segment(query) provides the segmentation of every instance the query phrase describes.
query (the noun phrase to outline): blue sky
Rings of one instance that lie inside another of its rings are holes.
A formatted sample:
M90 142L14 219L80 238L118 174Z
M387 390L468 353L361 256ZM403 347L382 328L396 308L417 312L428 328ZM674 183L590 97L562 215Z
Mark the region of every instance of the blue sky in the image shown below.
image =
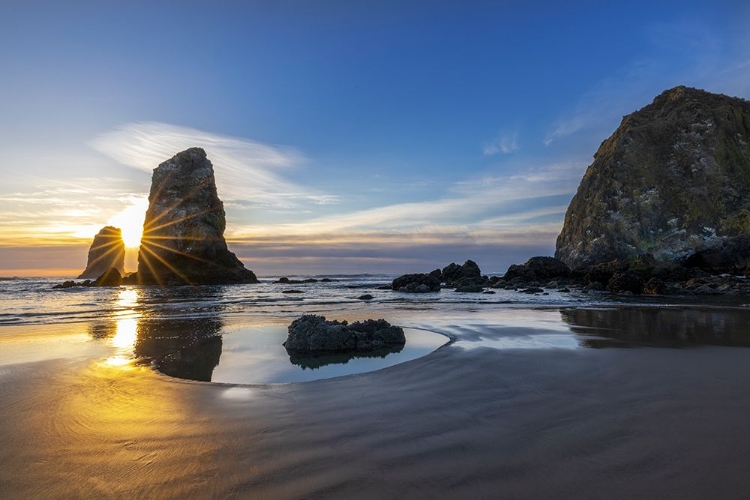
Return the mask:
M0 7L0 146L4 155L0 196L0 274L61 274L84 267L89 239L106 223L139 220L153 168L183 148L202 145L215 165L219 194L226 206L230 247L258 274L424 271L472 258L487 272L498 272L535 254L551 254L570 198L599 144L614 131L623 116L648 104L660 91L682 84L750 99L750 9L742 2L471 2L304 1L212 2L5 2Z

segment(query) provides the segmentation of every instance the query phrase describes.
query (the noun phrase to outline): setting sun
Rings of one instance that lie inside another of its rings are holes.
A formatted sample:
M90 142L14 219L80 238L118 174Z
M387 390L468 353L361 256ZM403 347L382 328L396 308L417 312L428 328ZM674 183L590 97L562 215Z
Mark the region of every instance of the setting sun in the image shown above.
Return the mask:
M108 220L107 224L120 228L122 232L123 242L127 248L136 248L140 246L145 215L148 205L148 200L145 198L134 198L129 206L121 212Z

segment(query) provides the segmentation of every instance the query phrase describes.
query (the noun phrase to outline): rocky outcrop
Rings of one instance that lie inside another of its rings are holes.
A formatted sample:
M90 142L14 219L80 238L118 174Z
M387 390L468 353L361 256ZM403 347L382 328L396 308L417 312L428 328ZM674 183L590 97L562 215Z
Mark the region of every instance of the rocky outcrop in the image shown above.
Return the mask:
M420 293L439 292L441 288L439 279L438 279L431 275L418 273L416 274L409 274L398 277L392 283L392 289L395 291L410 293Z
M555 256L574 269L614 260L631 260L650 254L658 262L705 264L713 270L745 272L750 261L750 247L737 240L750 232L750 102L686 87L677 87L661 94L648 106L624 118L615 133L601 144L567 211Z
M122 283L122 276L119 271L115 268L111 268L106 271L93 282L91 286L102 287L119 287Z
M481 271L477 263L471 260L467 260L463 265L452 263L442 269L440 279L448 286L452 286L457 283L462 281L466 282L470 281L475 282L482 281Z
M122 274L124 270L125 247L122 237L121 229L110 226L104 226L94 238L89 250L86 268L78 277L78 279L95 279L111 268L115 268Z
M697 251L686 260L685 266L691 268L696 267L714 273L729 273L742 274L750 270L750 236L742 235L728 239L719 247Z
M420 273L403 275L393 280L391 288L396 291L411 293L424 293L440 291L442 287L453 288L458 292L469 293L478 293L483 291L483 287L491 285L490 280L487 276L482 276L479 266L473 260L468 260L462 265L452 263L442 269L436 269L427 274Z
M324 316L310 315L305 315L293 321L289 327L287 340L283 344L288 351L320 352L373 351L392 346L403 346L405 342L405 336L403 330L399 327L391 325L383 319L351 323L334 321L327 321Z
M635 294L639 294L643 292L644 288L644 282L640 275L636 272L627 270L627 271L614 273L607 283L607 288L613 292L617 293L628 292Z
M153 173L148 208L144 224L143 236L138 258L138 281L143 284L158 284L162 285L256 283L257 279L253 272L245 268L236 256L228 250L223 234L226 223L223 205L217 194L213 167L204 150L199 148L191 148L178 154L158 166Z
M554 257L538 256L530 258L527 262L522 265L511 265L504 276L505 281L510 281L514 280L521 281L546 280L557 278L566 278L570 276L570 270L567 265Z

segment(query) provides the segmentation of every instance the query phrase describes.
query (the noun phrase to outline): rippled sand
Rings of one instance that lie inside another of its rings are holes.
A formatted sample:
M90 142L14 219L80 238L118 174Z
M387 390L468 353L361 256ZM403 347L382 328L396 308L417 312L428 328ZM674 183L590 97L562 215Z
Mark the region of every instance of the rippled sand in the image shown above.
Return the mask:
M750 352L747 348L688 344L680 347L588 348L593 333L617 329L585 314L566 324L560 311L519 309L447 316L431 311L402 311L395 320L410 327L433 327L457 340L425 357L376 372L305 383L262 386L238 386L187 381L166 377L146 366L116 363L118 348L106 342L79 337L75 325L51 332L21 330L0 340L0 495L4 498L706 498L745 498L750 487L747 463L750 446ZM76 344L78 349L56 348Z

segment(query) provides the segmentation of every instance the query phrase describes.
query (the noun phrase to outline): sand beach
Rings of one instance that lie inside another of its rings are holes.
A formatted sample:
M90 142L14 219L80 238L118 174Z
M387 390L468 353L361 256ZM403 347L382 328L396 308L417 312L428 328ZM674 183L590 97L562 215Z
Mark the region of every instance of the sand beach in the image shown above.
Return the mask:
M615 338L576 333L572 329L603 332L601 325L565 323L559 308L498 307L441 314L428 310L387 310L393 320L417 328L431 328L455 340L424 357L377 371L309 382L265 385L200 382L167 377L147 365L111 363L117 348L108 341L80 335L81 324L64 325L45 333L38 327L17 328L13 335L0 336L0 490L3 498L670 498L744 498L750 486L746 469L750 439L747 417L750 412L750 366L747 348L687 343L674 347L652 347L625 342L619 347L589 348L586 340ZM744 311L724 311L730 331L745 316ZM619 309L619 322L629 309Z

